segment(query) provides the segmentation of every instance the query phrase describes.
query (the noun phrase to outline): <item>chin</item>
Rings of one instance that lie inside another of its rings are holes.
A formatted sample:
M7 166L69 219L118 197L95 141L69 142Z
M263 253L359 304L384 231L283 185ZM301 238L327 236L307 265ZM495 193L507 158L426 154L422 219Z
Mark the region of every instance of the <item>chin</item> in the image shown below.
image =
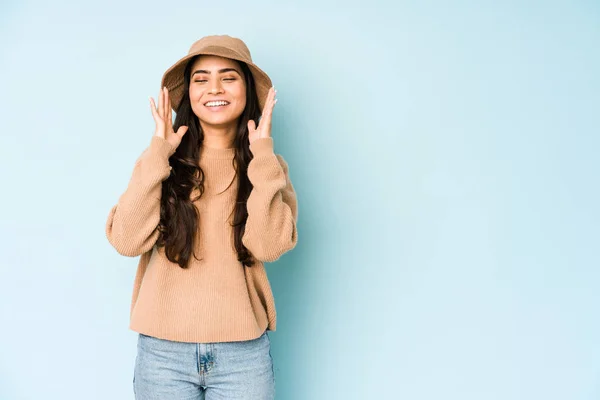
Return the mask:
M236 122L237 118L225 117L219 117L215 118L214 116L211 116L207 117L200 117L199 119L206 124L211 125L219 125L219 126L231 124Z
M240 118L243 112L234 113L228 112L230 113L219 113L203 112L197 114L199 119L206 123L211 124L218 124L220 125L234 122Z

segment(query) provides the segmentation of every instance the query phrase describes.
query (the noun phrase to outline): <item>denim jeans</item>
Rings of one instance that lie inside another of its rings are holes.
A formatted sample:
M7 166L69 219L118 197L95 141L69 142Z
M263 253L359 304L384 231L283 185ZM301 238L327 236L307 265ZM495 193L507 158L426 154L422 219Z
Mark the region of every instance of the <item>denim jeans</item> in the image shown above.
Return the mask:
M270 351L270 339L266 330L259 338L238 342L194 343L178 342L152 337L139 333L133 380L133 388L136 400L190 400L194 399L217 400L232 400L236 399L253 400L273 400L275 395L275 382L272 357Z

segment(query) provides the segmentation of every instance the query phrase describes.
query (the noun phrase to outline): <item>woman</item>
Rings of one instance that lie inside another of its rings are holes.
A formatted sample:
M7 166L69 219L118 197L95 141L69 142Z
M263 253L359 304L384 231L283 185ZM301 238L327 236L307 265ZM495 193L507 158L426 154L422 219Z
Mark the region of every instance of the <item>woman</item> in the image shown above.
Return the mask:
M297 244L297 200L283 156L274 153L271 131L271 115L276 102L274 89L268 76L252 62L249 50L242 40L225 35L213 35L196 41L185 56L166 71L163 77L157 106L151 97L150 102L156 129L149 146L137 160L127 188L110 212L106 225L106 237L119 253L126 256L140 256L132 294L130 329L139 333L133 382L136 399L274 399L275 383L268 331L276 329L276 312L272 293L263 263L274 261ZM177 112L174 125L171 111Z

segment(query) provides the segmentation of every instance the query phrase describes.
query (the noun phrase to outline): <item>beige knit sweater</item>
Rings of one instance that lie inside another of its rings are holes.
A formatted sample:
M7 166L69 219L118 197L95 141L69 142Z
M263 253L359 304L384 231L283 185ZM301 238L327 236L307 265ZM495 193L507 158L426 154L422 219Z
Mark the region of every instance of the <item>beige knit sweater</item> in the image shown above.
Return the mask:
M248 178L254 186L247 201L248 218L242 242L259 262L251 267L244 267L237 259L234 243L232 220L237 188L237 181L232 163L235 149L201 148L199 164L205 173L204 194L194 203L199 212L199 226L194 251L201 262L192 257L188 269L183 269L166 258L163 248L158 249L155 245L159 233L157 227L160 217L161 184L170 174L169 158L177 150L165 139L153 135L149 146L136 161L128 186L110 212L106 224L106 237L119 254L132 257L140 256L134 283L130 314L130 329L150 336L177 341L199 343L250 340L258 337L267 329L276 330L276 312L274 300L263 262L274 262L284 253L294 248L297 242L297 204L295 192L289 177L287 165L281 155L274 153L272 137L256 139L250 146L253 157L248 166ZM199 194L196 189L191 196Z

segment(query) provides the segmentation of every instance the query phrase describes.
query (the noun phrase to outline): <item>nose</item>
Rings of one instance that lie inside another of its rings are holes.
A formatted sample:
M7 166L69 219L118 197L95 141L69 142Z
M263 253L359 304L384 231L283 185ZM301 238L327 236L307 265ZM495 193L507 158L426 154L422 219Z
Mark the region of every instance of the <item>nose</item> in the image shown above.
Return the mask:
M214 86L213 86L209 92L209 93L213 94L217 94L222 92L221 86L218 84Z

